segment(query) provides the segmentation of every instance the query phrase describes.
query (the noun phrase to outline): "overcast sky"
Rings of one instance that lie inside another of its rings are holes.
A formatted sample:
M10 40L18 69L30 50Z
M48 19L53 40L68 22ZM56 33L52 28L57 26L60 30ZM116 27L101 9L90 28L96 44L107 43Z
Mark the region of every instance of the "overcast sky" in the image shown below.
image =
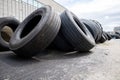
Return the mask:
M104 30L109 31L113 30L114 25L115 26L119 26L120 24L120 0L54 0L59 3L71 11L79 17L79 18L92 19L99 21L103 26Z

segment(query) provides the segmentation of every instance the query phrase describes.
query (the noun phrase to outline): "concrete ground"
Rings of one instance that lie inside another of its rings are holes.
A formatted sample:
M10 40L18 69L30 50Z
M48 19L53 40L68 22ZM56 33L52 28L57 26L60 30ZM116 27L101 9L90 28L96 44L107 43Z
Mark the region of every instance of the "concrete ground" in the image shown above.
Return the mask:
M84 53L76 52L66 53L55 51L48 51L44 52L45 55L40 56L40 55L28 60L18 58L11 52L0 52L0 80L120 80L120 39L116 40L114 40L108 41L102 44L99 44L89 52Z

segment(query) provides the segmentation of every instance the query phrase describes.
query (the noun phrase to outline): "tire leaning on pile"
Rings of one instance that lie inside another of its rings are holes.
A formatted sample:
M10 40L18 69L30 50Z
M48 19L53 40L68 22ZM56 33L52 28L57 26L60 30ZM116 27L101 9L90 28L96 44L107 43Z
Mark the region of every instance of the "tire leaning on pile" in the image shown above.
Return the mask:
M100 23L94 20L81 19L81 22L86 26L93 36L95 40L96 43L98 43L102 35L103 31L102 27Z
M101 38L103 33L103 29L101 24L97 21L95 20L90 20L96 24L97 32L98 30L98 35L95 41L97 43L99 43L99 41Z
M98 33L95 23L92 22L92 21L85 19L81 19L80 21L86 26L93 36L95 40L96 40L96 39L98 35Z
M67 40L74 48L74 50L81 51L88 51L94 47L95 46L95 42L93 36L92 35L83 23L81 23L79 19L74 14L67 10L66 10L60 15L61 19L61 31L63 34L63 35Z
M42 7L38 9L33 12L26 18L25 19L18 27L12 37L10 41L10 49L18 55L22 57L31 57L37 54L41 51L48 47L54 39L56 36L60 28L61 22L60 16L49 6L46 6Z
M18 20L12 17L2 17L4 18L0 18L0 51L5 51L9 50L9 41L13 33L20 23Z
M99 42L102 43L103 43L108 40L108 36L107 36L106 32L103 31L102 37L100 38Z
M106 34L108 38L109 41L110 39L111 41L112 37L107 31Z

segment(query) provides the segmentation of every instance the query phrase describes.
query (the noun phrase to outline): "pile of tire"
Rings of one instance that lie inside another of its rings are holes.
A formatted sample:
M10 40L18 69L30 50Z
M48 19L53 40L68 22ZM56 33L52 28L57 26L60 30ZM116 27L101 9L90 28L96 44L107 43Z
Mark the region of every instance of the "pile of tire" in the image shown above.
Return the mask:
M86 23L85 23L81 20L75 15L71 12L67 10L66 10L62 13L59 16L52 7L48 6L44 6L34 11L21 22L21 23L17 20L13 18L9 18L12 20L10 20L6 17L7 18L2 18L2 20L0 20L0 29L2 30L4 26L9 26L13 31L12 37L10 37L9 41L4 45L2 44L4 42L5 43L2 36L0 36L0 47L4 48L4 49L13 51L15 54L21 57L27 58L37 55L35 54L40 54L40 52L51 47L58 50L70 52L72 51L76 51L85 52L91 50L95 45L95 41L97 42L100 38L101 36L102 28L100 27L93 28L97 30L97 31L98 32L93 32L92 34L91 30L86 26L90 26L94 25L99 26L101 25L97 23L99 22L93 21L91 19L92 24ZM100 35L95 35L95 33L99 34ZM2 39L4 41L2 42ZM100 28L100 31L98 31L99 30ZM4 46L6 46L7 44L7 47Z
M120 32L114 32L113 38L114 37L116 39L120 39Z
M81 19L81 21L85 26L86 24L86 26L93 36L95 40L96 43L104 43L104 42L112 39L112 35L110 33L103 31L102 25L97 21L95 20L93 20Z
M95 40L96 43L99 43L99 39L100 40L103 33L103 29L100 23L95 20L93 20L81 19L81 21L85 26L86 24L86 26L89 30L93 36Z
M99 39L99 43L104 43L104 42L112 39L112 36L108 33L104 31L102 35L100 41Z

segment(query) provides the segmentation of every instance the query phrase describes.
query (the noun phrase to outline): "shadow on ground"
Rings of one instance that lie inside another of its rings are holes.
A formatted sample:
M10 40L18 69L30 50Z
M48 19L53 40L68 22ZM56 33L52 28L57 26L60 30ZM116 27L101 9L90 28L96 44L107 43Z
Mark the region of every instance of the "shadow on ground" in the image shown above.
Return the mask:
M39 52L41 53L33 57L28 59L22 58L21 58L17 56L11 51L4 52L0 52L0 61L2 61L2 62L12 66L16 66L29 65L38 63L43 62L49 60L59 60L75 58L79 57L86 56L92 53L93 52L88 51L90 52L76 52L78 51L70 52L63 52L52 50L46 50L48 51Z

